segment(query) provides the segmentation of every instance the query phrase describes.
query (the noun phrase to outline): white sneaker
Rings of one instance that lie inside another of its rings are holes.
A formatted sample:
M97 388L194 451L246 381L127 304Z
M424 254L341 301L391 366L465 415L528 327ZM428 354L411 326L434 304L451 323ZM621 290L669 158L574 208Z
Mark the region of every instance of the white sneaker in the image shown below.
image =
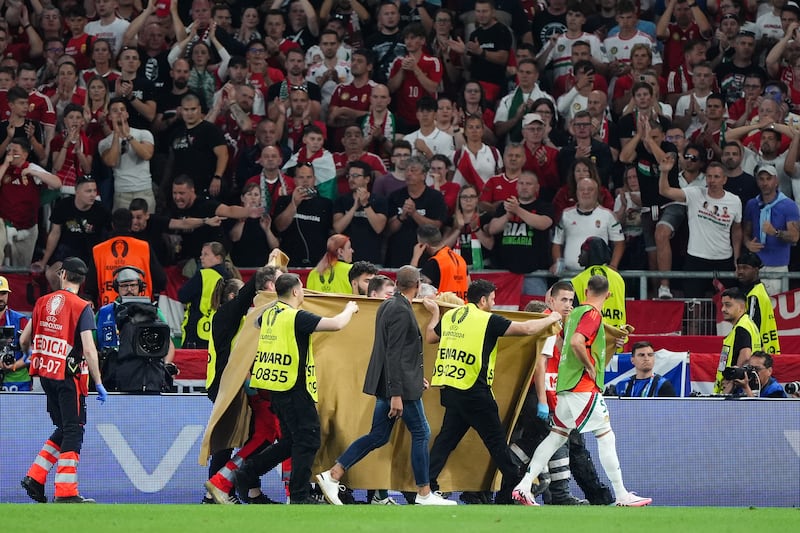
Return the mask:
M660 284L658 291L658 299L672 299L673 297L669 286L661 285Z
M238 503L236 499L217 487L210 481L206 481L204 486L216 504L234 504Z
M648 505L652 503L652 499L638 496L633 492L628 492L627 494L621 497L616 500L615 505L618 506L639 507Z
M378 498L376 494L371 500L369 504L376 505L398 505L398 503L392 498L388 496L383 499Z
M339 497L340 485L338 481L333 479L330 474L330 471L325 471L315 476L318 484L326 500L333 505L343 505Z
M424 496L417 494L415 501L415 504L419 505L436 506L444 506L459 505L456 501L445 499L442 497L440 492L431 491L428 495Z

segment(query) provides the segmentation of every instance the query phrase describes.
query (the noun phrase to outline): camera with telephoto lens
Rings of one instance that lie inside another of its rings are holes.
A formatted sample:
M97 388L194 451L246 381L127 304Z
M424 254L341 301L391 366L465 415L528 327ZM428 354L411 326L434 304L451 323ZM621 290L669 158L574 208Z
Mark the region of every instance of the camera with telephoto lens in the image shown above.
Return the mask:
M3 326L0 330L0 361L2 365L9 366L13 365L16 360L15 352L20 350L19 346L15 342L15 336L16 332L14 326ZM0 366L0 383L2 383L5 377L6 370Z
M786 393L790 395L797 394L800 390L800 381L794 381L796 382L787 383L784 388Z
M761 388L757 370L751 365L745 365L741 367L727 367L722 371L722 375L725 380L733 381L736 380L742 380L747 377L750 389L755 390Z

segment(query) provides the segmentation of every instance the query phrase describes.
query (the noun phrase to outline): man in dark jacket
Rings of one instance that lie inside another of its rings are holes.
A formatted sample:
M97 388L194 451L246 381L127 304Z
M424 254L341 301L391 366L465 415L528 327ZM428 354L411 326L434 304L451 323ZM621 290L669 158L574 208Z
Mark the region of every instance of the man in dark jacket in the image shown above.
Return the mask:
M420 274L414 266L402 266L397 273L397 293L382 303L377 313L374 344L362 392L376 397L375 409L370 433L357 439L340 457L331 469L317 475L316 479L326 498L331 504L342 505L339 496L339 480L345 472L371 451L383 446L389 441L395 421L401 416L412 435L411 461L418 492L415 502L420 505L456 505L455 501L446 500L430 490L428 474L428 441L430 433L421 398L423 391L429 387L423 376L423 355L422 338L410 301L417 296L420 283Z

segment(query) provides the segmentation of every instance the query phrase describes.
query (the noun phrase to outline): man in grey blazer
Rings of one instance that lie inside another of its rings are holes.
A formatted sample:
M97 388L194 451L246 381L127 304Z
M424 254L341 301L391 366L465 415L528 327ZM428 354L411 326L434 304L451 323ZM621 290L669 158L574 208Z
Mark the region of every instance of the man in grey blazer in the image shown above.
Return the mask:
M455 501L446 500L430 490L428 442L430 433L421 398L423 392L429 385L423 374L423 349L421 333L410 302L417 296L420 283L420 276L417 268L407 265L398 269L395 295L381 304L376 317L375 337L370 362L367 370L363 392L376 397L372 426L370 432L353 442L330 470L317 474L316 479L328 502L335 505L342 505L339 496L339 481L345 472L373 450L388 444L395 421L401 416L412 436L411 463L418 489L415 503L419 505L456 505Z

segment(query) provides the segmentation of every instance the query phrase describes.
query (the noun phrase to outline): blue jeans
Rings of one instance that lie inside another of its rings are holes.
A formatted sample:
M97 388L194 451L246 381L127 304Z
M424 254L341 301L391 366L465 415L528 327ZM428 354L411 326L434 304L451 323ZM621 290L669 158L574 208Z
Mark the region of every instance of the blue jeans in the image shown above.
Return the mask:
M421 487L429 484L429 460L428 445L430 430L424 411L422 400L403 400L403 408L402 419L412 436L411 455L411 462L416 484ZM390 404L390 398L376 398L371 430L368 434L359 438L350 445L337 461L346 471L373 450L383 446L389 441L396 418L389 418Z

